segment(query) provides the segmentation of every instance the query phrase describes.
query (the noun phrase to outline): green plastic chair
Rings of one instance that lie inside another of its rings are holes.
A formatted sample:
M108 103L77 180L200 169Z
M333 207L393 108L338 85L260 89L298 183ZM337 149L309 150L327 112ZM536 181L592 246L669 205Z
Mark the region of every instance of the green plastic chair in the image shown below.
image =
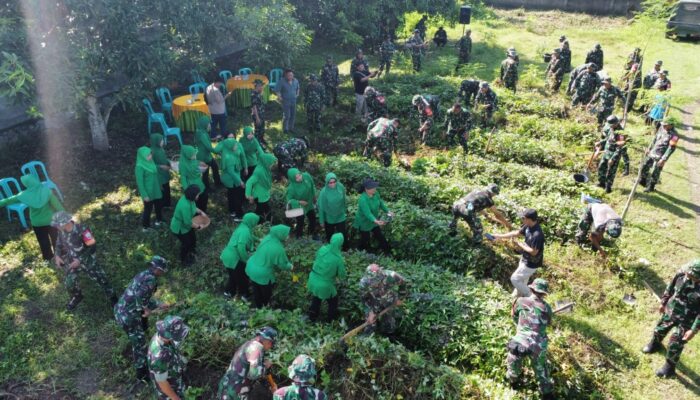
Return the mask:
M271 91L275 91L277 82L281 79L283 72L283 70L279 68L274 68L276 69L272 69L269 73L269 86Z

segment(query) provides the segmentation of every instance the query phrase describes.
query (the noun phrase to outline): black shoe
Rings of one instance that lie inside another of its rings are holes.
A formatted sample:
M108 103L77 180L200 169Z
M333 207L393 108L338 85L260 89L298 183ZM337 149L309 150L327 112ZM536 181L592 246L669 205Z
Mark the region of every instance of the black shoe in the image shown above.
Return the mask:
M612 190L611 186L607 185L606 184L605 191L607 193L611 193L612 191Z
M83 299L83 295L82 294L78 294L78 295L72 297L66 306L67 310L70 311L74 310L77 306L82 300Z
M150 380L149 371L147 367L142 367L137 369L136 373L136 377L138 381L146 381Z
M643 353L648 354L653 353L659 350L661 346L661 344L656 338L652 338L650 342L646 345L644 347L642 350Z
M640 179L639 184L639 185L644 186L648 185L647 184L647 181L644 179Z
M667 378L671 377L675 375L675 365L673 364L668 360L666 360L665 364L659 369L656 372L657 377L663 378Z

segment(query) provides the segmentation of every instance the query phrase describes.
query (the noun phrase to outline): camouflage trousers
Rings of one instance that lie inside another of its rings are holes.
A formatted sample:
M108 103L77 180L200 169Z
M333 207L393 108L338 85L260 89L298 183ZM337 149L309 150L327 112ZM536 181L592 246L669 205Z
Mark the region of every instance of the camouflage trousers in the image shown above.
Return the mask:
M321 131L321 109L307 109L307 121L308 129L313 132L314 131Z
M420 71L422 67L422 55L418 54L412 54L412 60L413 70L416 72L420 72Z
M576 236L577 243L581 244L585 243L587 236L593 222L593 218L591 208L589 204L584 211L578 224Z
M369 334L375 332L375 331L382 334L393 334L398 329L398 325L399 313L395 308L385 314L374 323L366 327L364 331L365 334ZM367 318L369 314L365 314L365 318Z
M548 343L546 341L540 344L539 349L532 351L528 354L515 353L510 350L507 356L507 378L512 382L516 381L522 376L522 365L525 358L529 357L537 380L539 385L540 392L544 394L553 392L553 389L550 374L546 359Z
M599 163L598 168L598 175L599 185L609 191L611 189L614 182L618 167L621 156L620 152L616 152L609 156L607 154L602 157Z
M505 88L511 90L515 93L517 89L516 87L517 85L517 81L513 79L507 79L503 81L503 83Z
M597 121L599 125L602 125L611 114L612 116L613 108L614 107L606 107L597 113Z
M126 333L132 348L132 354L134 366L137 370L147 367L147 353L148 351L146 339L146 333L144 329L147 325L144 320L140 319L128 319L123 323L119 323Z
M459 54L459 59L458 64L465 64L469 62L470 57L470 53L466 51L460 51Z
M466 129L448 129L447 133L448 143L451 147L455 144L455 135L458 139L459 143L463 148L465 155L468 151L468 147L469 131Z
M171 387L180 398L183 399L186 388L182 374L175 379L171 378L167 380L170 383ZM154 379L151 373L151 378L152 384L155 388L156 394L158 400L170 400L171 398L160 391L158 386Z
M462 217L469 226L472 231L473 235L472 241L477 244L483 242L483 227L477 212L473 211L468 211L466 215L460 213L453 208L453 219L449 226L452 231L456 230L457 222L458 218Z
M371 158L373 154L378 150L381 154L382 161L385 167L391 166L392 156L392 148L391 144L389 140L383 137L372 137L367 140L366 145L367 157Z
M333 106L337 104L337 97L338 89L336 86L330 85L324 85L324 103L328 106Z
M671 316L664 312L664 314L654 330L654 338L660 343L673 328L673 332L669 340L666 359L674 364L677 364L685 345L685 341L682 339L684 335L690 328L690 324L685 324L676 320L673 320Z
M264 136L265 130L265 120L261 118L260 119L260 124L257 124L255 118L253 118L252 121L254 128L254 133L256 138L263 148L267 145L267 141L266 143Z
M380 73L385 70L387 75L390 73L391 66L392 64L392 60L391 58L385 59L382 58L380 61L379 69Z
M216 400L244 400L248 399L248 392L251 388L249 386L245 386L245 382L235 382L233 374L227 371L223 378L219 382ZM245 392L239 394L241 391Z
M559 92L563 79L563 76L559 76L555 74L549 74L549 75L546 80L546 88L551 91L555 93Z
M576 106L577 104L581 104L586 105L591 99L594 93L591 91L586 91L577 89L574 94L572 100L572 106Z
M640 182L641 185L646 187L649 190L654 190L656 184L658 183L663 167L659 167L657 164L658 160L651 157L646 157L642 168Z
M112 297L116 294L108 281L105 271L97 264L95 254L91 254L80 259L81 263L78 268L67 270L64 282L68 291L71 296L78 296L82 294L79 282L79 273L82 272L86 274L101 287L108 297Z

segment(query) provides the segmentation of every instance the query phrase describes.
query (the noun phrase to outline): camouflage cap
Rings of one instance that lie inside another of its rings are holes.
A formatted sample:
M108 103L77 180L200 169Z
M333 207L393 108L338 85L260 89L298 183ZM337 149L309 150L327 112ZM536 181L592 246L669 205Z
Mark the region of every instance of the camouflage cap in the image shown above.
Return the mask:
M700 279L700 258L691 261L682 268L684 269L687 274L691 275L697 279Z
M607 117L606 120L609 124L615 124L619 122L619 120L617 116L615 115L611 115Z
M309 76L309 80L312 81L317 81L318 77L317 78L316 74L310 74Z
M548 283L545 279L539 278L537 278L528 286L531 290L537 293L544 294L548 294L549 286L548 288Z
M610 237L614 238L618 238L621 234L622 230L622 221L619 219L614 219L609 221L608 221L606 225L606 231Z
M660 73L664 75L669 75L669 71L667 70L662 70Z
M598 68L597 64L593 63L589 63L588 65L587 63L587 68L591 68L596 69Z
M612 79L611 77L607 77L603 79L603 82L606 83L612 83Z
M420 30L418 29L414 29L413 33L415 34L416 33L420 33Z
M167 316L165 319L161 320L156 323L156 330L158 335L166 339L178 342L184 340L189 333L189 327L184 322L182 318L178 316Z
M384 271L383 270L382 267L377 264L370 264L366 269L366 274L374 275L379 274Z
M271 327L267 326L260 329L257 334L259 336L266 340L268 340L274 343L278 334L276 330Z
M57 212L52 215L51 226L55 227L59 227L67 224L71 222L72 220L72 215L67 212L63 211L59 211Z
M288 376L296 383L314 383L316 376L315 360L309 356L303 354L297 356L288 368Z
M601 47L600 43L596 43L594 47L596 48L594 49L600 50L601 48Z
M562 42L566 40L567 39L565 35L561 35L559 39L560 42Z
M485 81L482 81L479 85L480 88L489 88L489 83Z
M552 51L556 54L560 54L561 53L561 49L560 48L556 48Z
M167 260L160 256L156 255L151 258L151 259L148 263L151 267L159 269L163 271L163 272L167 272L168 270L168 265Z
M487 191L495 195L497 195L500 193L500 189L498 185L494 183L487 185Z
M663 66L663 61L661 60L657 60L655 63L655 65L661 66L662 64Z

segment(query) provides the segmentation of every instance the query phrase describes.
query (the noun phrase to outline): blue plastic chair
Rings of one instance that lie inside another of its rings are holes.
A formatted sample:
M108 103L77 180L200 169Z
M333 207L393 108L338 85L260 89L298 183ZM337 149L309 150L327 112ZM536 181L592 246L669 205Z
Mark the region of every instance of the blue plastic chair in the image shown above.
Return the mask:
M14 178L6 178L0 179L0 188L2 192L2 196L0 196L4 198L8 198L19 193L20 191L19 185L18 181ZM21 203L14 203L16 204L6 205L8 220L12 222L11 212L15 212L18 216L21 224L25 229L29 229L25 216L25 210L29 207L25 204ZM11 185L14 185L14 191L12 190Z
M206 90L206 83L196 83L189 86L189 93L192 95L201 93L204 94Z
M252 73L252 70L249 68L245 67L238 70L238 75L241 76L242 76L243 80L247 80Z
M56 184L50 178L48 174L45 166L43 162L39 161L31 161L21 166L21 171L23 175L32 175L38 179L42 184L50 189L55 190L62 203L64 200L62 193Z
M196 70L191 70L191 74L193 82L194 83L206 83L206 82L199 72Z
M155 113L152 107L151 103L149 99L143 99L142 101L146 110L148 118L148 131L149 137L152 132L151 126L154 123L158 124L158 118L160 117L164 117L164 113Z
M279 68L274 68L276 69L272 69L269 73L269 84L270 90L275 91L277 82L281 79L283 72L283 70Z
M170 92L168 88L162 87L155 90L156 96L159 100L164 114L167 113L170 117L172 121L172 102L173 100Z
M226 84L227 80L231 78L233 76L231 71L229 70L223 70L219 72L219 76L223 79L224 84Z
M161 114L158 121L163 132L164 138L164 144L167 144L167 136L175 136L178 140L181 147L183 143L181 136L181 131L179 127L169 127L166 122L163 116Z

